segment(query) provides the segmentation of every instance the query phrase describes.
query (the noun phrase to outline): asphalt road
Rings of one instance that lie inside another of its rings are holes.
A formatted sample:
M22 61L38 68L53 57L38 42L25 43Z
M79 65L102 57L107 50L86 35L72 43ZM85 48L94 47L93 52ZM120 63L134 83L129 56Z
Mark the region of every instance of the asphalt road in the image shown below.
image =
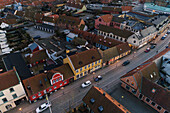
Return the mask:
M80 88L80 85L87 80L91 80L92 81L92 85L102 88L109 93L114 97L115 93L113 95L112 93L120 82L120 77L129 71L133 69L155 55L156 55L156 51L160 52L160 51L164 50L166 45L170 42L170 35L164 40L160 40L155 48L148 53L144 53L144 50L149 46L147 45L140 49L135 53L130 54L129 56L125 57L117 62L109 66L97 71L94 75L92 74L89 75L76 81L63 89L61 89L51 95L49 98L52 104L52 109L53 113L64 113L70 109L68 108L73 108L81 103L83 98L90 88L91 86L87 88L84 89ZM40 100L35 103L30 104L27 102L25 102L7 113L19 113L19 108L22 108L22 112L25 113L34 113L36 108L43 103L47 101L44 99L45 100ZM93 77L98 76L96 75L101 75L104 77L103 78L100 82L96 83L93 81ZM143 107L141 103L139 106L142 109L150 110L152 113L156 112L150 107L147 107L146 109L146 105L143 103L144 106ZM130 64L126 66L122 66L122 63L128 59L132 62ZM121 103L125 101L121 101L119 102L129 109L128 107L125 103ZM49 113L49 111L47 110L42 113ZM134 102L139 103L140 103L138 99ZM120 93L119 91L118 95Z

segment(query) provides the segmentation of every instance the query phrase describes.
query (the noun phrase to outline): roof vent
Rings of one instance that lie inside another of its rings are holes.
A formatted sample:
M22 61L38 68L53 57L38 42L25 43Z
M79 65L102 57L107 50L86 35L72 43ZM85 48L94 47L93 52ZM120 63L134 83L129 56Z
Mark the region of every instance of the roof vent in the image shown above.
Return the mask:
M79 61L79 65L83 64L83 62L81 61Z
M39 82L40 82L40 86L43 86L41 79Z
M93 59L96 57L92 56L92 60Z
M30 90L31 90L31 88L28 84L27 89Z
M96 101L95 100L94 98L91 98L90 101L92 104Z
M105 96L105 93L103 93L103 96Z
M101 113L104 109L103 108L103 107L104 106L99 106L98 109Z

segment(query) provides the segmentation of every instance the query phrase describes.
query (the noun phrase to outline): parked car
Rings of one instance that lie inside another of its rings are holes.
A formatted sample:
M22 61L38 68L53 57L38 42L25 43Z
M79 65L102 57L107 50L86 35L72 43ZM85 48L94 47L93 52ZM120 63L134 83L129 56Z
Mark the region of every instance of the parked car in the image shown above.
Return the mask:
M121 65L125 66L129 64L131 62L128 60L122 63L124 64Z
M39 35L38 35L34 37L34 39L38 39L42 37Z
M42 112L51 106L51 103L43 103L43 104L39 106L36 110L36 113L38 113Z
M168 29L167 34L170 34L170 30L169 31Z
M148 53L150 50L150 48L148 48L143 52Z
M97 82L100 80L102 80L102 76L98 76L94 78L94 81Z
M154 49L156 46L157 45L152 45L151 44L150 49Z
M160 39L163 40L167 37L164 36Z
M81 86L82 88L89 87L87 86L91 85L91 81L87 80L89 81L84 82Z

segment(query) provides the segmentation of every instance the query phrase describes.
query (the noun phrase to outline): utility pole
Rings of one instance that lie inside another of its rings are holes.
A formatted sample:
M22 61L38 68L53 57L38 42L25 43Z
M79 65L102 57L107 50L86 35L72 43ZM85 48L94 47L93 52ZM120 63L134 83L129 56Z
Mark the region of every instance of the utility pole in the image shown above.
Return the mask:
M52 113L51 107L50 103L51 104L48 98L48 95L46 93L46 99L49 106L50 113Z

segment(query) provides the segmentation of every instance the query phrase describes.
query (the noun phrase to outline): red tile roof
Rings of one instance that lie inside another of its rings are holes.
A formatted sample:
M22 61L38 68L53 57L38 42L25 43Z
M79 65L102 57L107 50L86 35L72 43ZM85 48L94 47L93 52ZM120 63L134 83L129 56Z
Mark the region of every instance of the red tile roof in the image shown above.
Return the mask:
M100 17L106 22L111 22L113 17L113 15L109 14L107 14Z

